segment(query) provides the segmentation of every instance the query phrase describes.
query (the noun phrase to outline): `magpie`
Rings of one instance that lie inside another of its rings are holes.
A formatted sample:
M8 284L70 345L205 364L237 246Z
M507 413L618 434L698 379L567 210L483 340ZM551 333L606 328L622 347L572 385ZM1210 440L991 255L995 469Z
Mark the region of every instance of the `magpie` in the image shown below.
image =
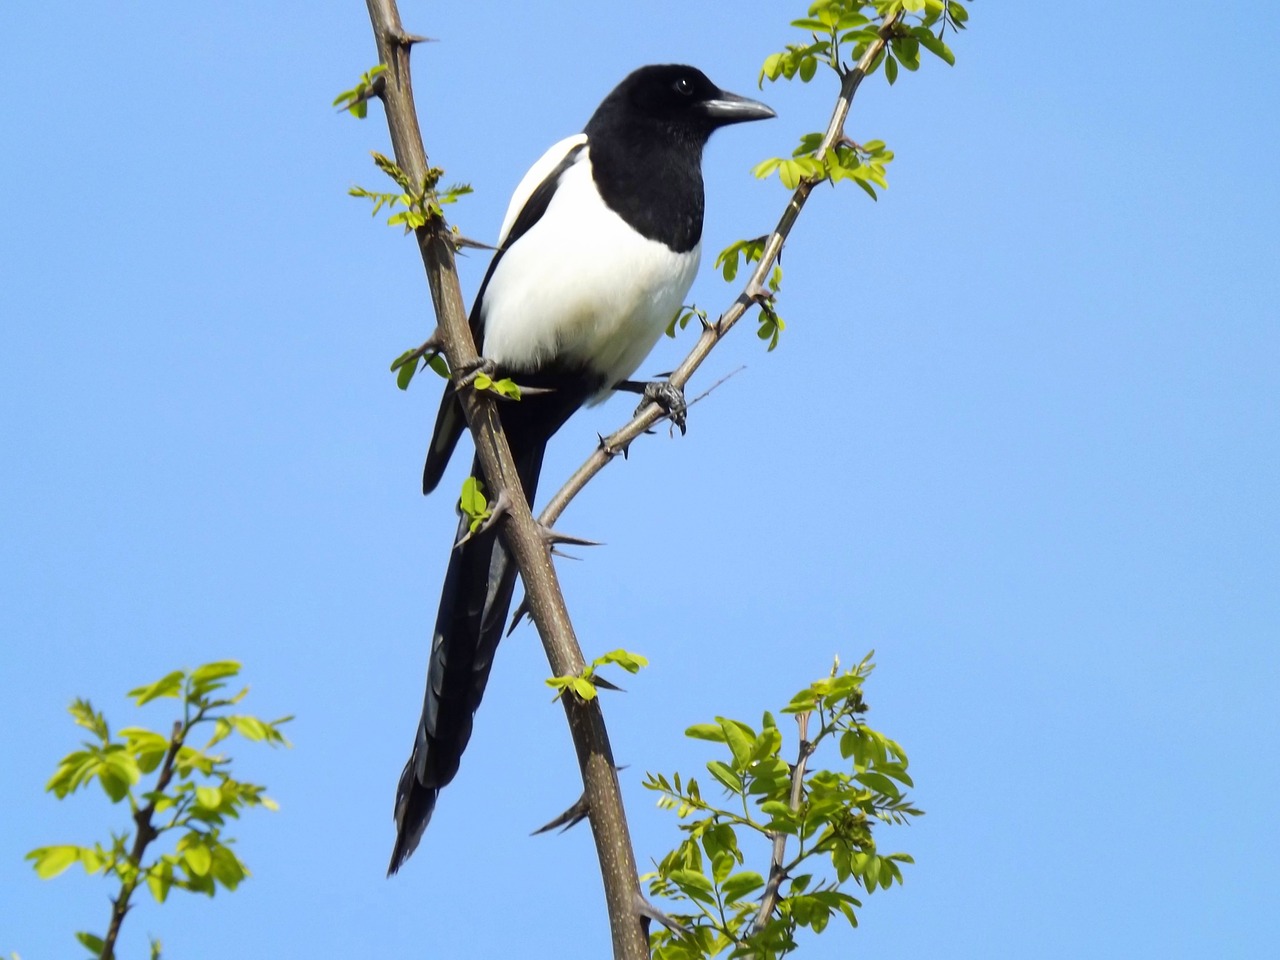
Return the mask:
M498 408L525 496L532 504L547 441L580 406L601 402L639 366L682 305L699 267L704 200L701 159L708 137L721 126L776 116L765 104L721 90L698 69L683 65L652 65L633 71L602 101L582 132L552 145L519 182L501 227L497 248L468 318L481 357L531 392ZM388 873L395 873L416 848L434 810L439 790L453 779L470 736L512 598L517 571L493 528L466 537L468 518L463 516L447 569L429 659L424 708L410 757L399 780L394 816L397 833ZM424 468L423 492L434 490L466 425L455 387L450 384L442 398ZM471 475L482 476L476 461Z

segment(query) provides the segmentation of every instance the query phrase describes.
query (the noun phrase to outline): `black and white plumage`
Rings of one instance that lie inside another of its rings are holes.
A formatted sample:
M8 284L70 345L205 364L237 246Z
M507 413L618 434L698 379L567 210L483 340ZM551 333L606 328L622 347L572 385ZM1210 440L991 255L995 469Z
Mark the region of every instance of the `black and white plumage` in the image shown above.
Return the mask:
M598 107L583 132L559 142L537 161L517 186L501 229L498 246L471 311L470 323L480 354L521 385L550 389L498 407L525 494L532 504L547 441L579 406L601 401L642 362L683 303L699 267L704 199L701 162L706 139L720 126L775 116L766 105L723 91L693 66L661 65L641 68L624 79ZM393 874L416 847L431 816L439 789L453 779L468 740L510 605L517 573L494 529L476 534L451 553L430 653L424 709L411 756L400 779L395 809L397 836L389 870ZM451 386L442 399L424 469L423 492L435 489L466 423Z

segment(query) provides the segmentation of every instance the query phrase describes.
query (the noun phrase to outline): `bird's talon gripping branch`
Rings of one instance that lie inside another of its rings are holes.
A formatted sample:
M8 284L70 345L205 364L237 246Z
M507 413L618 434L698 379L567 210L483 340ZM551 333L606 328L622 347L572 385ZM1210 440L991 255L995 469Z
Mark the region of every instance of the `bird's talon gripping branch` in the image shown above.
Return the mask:
M640 382L625 380L618 383L614 389L641 394L642 398L634 413L638 414L650 403L656 404L680 431L683 436L686 431L686 418L688 406L682 388L667 380Z
M457 381L457 387L461 389L470 386L482 373L492 379L497 379L498 367L496 362L488 358L480 357L471 363L460 365L458 371L461 375Z
M766 303L770 303L776 299L774 293L767 288L761 285L758 281L752 280L745 289L743 295L751 302L762 305Z

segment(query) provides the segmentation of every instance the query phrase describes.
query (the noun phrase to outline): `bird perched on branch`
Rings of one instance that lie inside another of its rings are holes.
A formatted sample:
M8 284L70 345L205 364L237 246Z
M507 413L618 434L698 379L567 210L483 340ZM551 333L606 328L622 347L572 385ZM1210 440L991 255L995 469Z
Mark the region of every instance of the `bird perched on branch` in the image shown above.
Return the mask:
M470 314L470 326L481 357L522 386L536 388L516 402L502 403L498 409L525 495L532 504L546 444L578 407L604 399L636 370L682 305L699 266L704 202L701 162L704 144L718 127L776 116L765 104L721 90L696 68L680 65L655 65L635 70L604 99L581 133L558 142L537 161L517 186L502 225L497 249ZM395 873L417 845L432 814L439 790L455 777L486 684L511 601L517 571L494 529L483 529L452 550L430 651L424 708L411 755L399 781L395 810L397 835L388 873ZM442 399L424 469L423 493L435 490L466 423L453 384ZM459 536L466 535L469 520L464 514ZM477 461L471 475L482 475Z

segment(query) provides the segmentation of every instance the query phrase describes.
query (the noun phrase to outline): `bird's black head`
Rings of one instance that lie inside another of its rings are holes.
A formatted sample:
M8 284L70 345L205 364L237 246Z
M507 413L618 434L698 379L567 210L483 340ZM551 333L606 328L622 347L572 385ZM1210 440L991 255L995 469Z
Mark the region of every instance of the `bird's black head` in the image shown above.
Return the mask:
M719 126L776 116L773 110L761 103L721 90L696 68L682 65L661 65L639 68L623 80L600 104L585 128L595 184L606 204L637 232L678 252L691 251L701 239L704 201L701 161L704 144Z
M713 83L704 73L692 66L670 64L641 67L629 75L603 101L586 129L590 138L593 127L629 125L663 132L680 140L704 143L716 128L730 124L774 117L776 113L765 104L724 91Z

